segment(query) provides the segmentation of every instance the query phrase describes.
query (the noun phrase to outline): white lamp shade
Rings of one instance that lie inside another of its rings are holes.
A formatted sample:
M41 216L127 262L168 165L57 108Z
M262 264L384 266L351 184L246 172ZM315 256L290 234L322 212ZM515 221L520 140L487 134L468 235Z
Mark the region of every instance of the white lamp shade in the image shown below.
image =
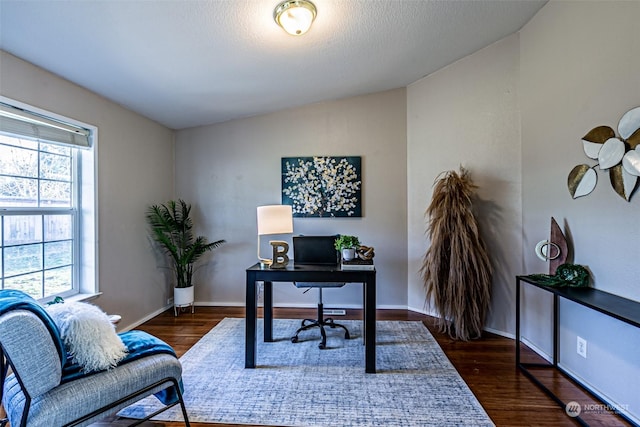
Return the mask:
M293 233L293 228L292 205L268 205L257 207L257 219L258 235L278 234Z

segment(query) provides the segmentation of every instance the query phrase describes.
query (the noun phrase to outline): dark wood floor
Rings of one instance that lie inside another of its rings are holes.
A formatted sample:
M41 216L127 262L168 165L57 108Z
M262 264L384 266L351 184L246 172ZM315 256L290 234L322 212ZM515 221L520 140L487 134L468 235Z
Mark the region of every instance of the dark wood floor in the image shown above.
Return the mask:
M515 345L513 340L487 333L480 339L469 342L460 342L452 340L437 331L434 318L406 310L378 310L377 320L420 320L426 325L493 421L498 426L574 426L579 424L519 371L515 367ZM224 317L244 317L244 308L214 307L197 307L195 314L184 312L175 317L171 309L138 327L157 336L173 346L179 357L183 354ZM566 401L574 400L584 405L597 402L562 377L547 370L539 375L545 379L545 383ZM584 416L591 426L625 426L629 424L605 411L595 411ZM273 311L276 318L301 318L314 316L315 310L278 308ZM523 359L527 361L538 361L538 356L523 346ZM361 310L348 310L347 315L339 319L361 319ZM162 426L171 427L182 426L182 423L150 423L149 426ZM100 423L95 426L120 426L119 420L109 423ZM210 427L212 424L192 423L193 427ZM222 427L230 425L215 424Z

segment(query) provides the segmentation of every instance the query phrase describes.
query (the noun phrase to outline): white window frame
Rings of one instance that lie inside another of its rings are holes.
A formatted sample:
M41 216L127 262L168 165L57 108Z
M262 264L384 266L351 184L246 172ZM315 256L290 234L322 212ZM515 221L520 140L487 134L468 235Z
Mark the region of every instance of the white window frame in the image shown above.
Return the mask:
M75 224L73 244L74 250L74 265L72 290L58 295L51 295L40 299L41 302L47 302L59 296L65 299L85 299L93 297L99 294L98 254L98 217L97 176L98 130L96 126L85 123L20 102L0 95L0 102L30 112L89 130L90 148L86 149L71 147L72 151L74 177L72 191L78 219ZM69 211L69 208L20 208L0 207L0 214L4 216L22 215L31 213L37 215Z

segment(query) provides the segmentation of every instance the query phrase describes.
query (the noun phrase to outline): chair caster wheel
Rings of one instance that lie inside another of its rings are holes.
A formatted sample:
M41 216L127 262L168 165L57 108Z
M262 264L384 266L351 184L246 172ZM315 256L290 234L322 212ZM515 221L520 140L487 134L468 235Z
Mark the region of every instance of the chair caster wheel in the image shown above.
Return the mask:
M344 335L345 340L349 340L350 339L350 335L349 332L345 332L345 337Z
M321 343L318 345L319 349L325 349L326 345L327 344Z
M291 341L292 343L296 343L298 342L298 338L297 336L293 336L292 338L291 336Z

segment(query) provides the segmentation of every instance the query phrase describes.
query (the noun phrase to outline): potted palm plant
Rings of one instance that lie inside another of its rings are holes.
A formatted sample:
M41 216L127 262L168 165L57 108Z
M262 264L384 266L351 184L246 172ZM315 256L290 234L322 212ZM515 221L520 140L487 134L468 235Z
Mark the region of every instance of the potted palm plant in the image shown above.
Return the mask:
M177 201L171 200L165 204L153 205L149 207L146 213L146 218L150 228L152 238L162 250L170 259L175 278L174 291L174 309L191 305L193 313L193 280L194 265L205 253L221 245L225 240L219 240L212 242L208 242L205 236L195 236L193 232L193 222L190 216L191 206L181 199Z
M356 250L360 244L358 237L349 235L341 235L336 238L334 247L335 246L336 250L341 251L342 259L346 261L350 261L354 259Z

